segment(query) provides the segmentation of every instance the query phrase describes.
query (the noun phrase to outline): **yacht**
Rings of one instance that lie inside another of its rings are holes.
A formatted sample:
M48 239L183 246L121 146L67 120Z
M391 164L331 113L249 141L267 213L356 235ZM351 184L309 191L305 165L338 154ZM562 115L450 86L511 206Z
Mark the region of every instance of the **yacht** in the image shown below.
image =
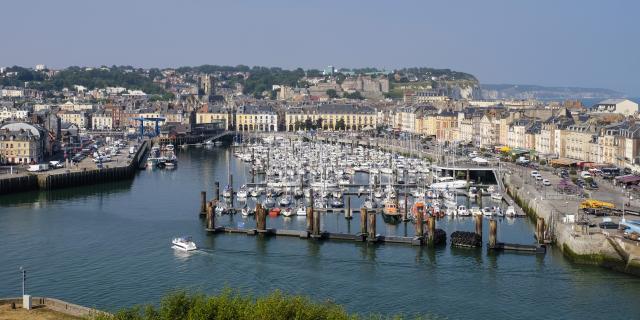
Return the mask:
M244 185L238 190L237 194L237 198L240 199L246 199L248 195L248 191L247 190L246 185Z
M467 181L465 180L456 180L452 177L441 177L437 179L437 182L433 183L430 187L434 189L441 189L439 190L448 189L462 189L466 187L467 185Z
M165 150L168 151L173 151L175 148L173 144L168 144L165 146Z
M179 250L188 251L196 250L197 248L191 237L177 237L172 239L172 248Z
M291 207L288 207L281 211L281 214L286 217L290 217L296 214Z

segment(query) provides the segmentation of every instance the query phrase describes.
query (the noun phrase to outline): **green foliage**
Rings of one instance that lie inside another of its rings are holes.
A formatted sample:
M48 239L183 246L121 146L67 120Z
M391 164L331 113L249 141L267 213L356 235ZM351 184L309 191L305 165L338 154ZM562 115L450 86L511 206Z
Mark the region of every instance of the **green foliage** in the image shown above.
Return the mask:
M321 319L364 319L360 316L348 314L341 306L329 302L321 303L313 302L309 298L301 296L290 296L277 291L263 297L256 298L242 295L226 288L221 294L213 296L206 296L202 294L189 294L183 291L176 292L165 297L157 308L151 306L137 307L122 310L113 315L100 315L95 320L189 320L212 319L232 320L253 319ZM379 316L370 316L366 318L382 318Z
M338 97L338 95L335 89L328 89L327 91L326 89L326 94L327 94L329 98L333 99Z
M364 98L361 94L360 92L356 91L352 93L345 93L344 96L345 98L352 99L363 100Z
M336 121L336 130L345 130L346 128L346 124L343 118L341 118Z
M24 82L29 82L28 87L43 90L61 90L64 88L73 88L74 85L80 85L90 89L110 87L123 87L134 90L141 90L148 94L165 94L165 89L152 82L153 78L149 76L142 69L134 69L130 67L118 67L114 66L107 69L98 68L88 69L77 67L70 67L59 72L50 79L45 79L42 73L18 67L13 67L18 73L18 77L10 77L2 79L2 85L24 86ZM154 71L151 74L158 76L159 71Z

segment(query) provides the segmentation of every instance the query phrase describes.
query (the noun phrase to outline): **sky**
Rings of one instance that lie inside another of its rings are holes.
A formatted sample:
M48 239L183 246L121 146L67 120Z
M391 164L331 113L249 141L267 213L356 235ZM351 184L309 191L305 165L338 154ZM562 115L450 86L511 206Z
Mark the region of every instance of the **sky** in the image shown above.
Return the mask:
M483 83L527 84L608 88L620 91L630 96L640 96L640 24L636 21L640 10L640 0L453 0L441 1L419 0L272 0L226 0L216 1L194 0L56 0L3 1L1 7L0 66L45 64L56 69L70 66L129 65L140 67L170 67L207 64L320 68L329 65L340 67L376 67L388 69L417 66L445 68L471 73Z

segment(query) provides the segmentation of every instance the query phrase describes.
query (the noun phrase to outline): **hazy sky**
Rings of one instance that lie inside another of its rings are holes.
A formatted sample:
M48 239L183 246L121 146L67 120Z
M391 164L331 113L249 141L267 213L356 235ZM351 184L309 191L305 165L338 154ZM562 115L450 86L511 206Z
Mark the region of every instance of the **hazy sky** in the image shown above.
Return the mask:
M389 69L408 66L426 66L452 69L472 73L483 83L510 83L611 88L635 96L640 96L640 24L637 19L640 12L640 1L593 0L449 0L445 1L307 0L268 1L140 0L78 1L56 0L3 1L0 6L2 34L0 50L0 66L46 64L54 67L112 65L130 65L144 67L160 67L208 64L320 68L324 66L353 67L375 66Z

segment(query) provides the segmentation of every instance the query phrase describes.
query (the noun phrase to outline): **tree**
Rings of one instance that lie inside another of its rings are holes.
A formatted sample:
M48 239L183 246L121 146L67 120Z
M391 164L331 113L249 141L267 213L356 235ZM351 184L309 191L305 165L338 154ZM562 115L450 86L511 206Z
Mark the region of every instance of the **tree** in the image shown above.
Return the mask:
M308 117L307 117L304 122L304 126L306 130L314 129L313 128L313 124L312 120Z
M315 127L318 129L322 129L323 119L321 117L316 120Z
M345 98L352 99L363 100L364 98L359 91L356 91L352 93L345 93L344 96Z
M346 129L346 125L344 120L345 119L341 118L336 121L336 130L344 130Z
M304 128L306 129L305 123L299 120L296 120L294 124L294 130L300 130Z
M332 89L328 89L327 91L326 89L326 93L330 99L334 99L338 97L338 95L336 91L337 90Z

